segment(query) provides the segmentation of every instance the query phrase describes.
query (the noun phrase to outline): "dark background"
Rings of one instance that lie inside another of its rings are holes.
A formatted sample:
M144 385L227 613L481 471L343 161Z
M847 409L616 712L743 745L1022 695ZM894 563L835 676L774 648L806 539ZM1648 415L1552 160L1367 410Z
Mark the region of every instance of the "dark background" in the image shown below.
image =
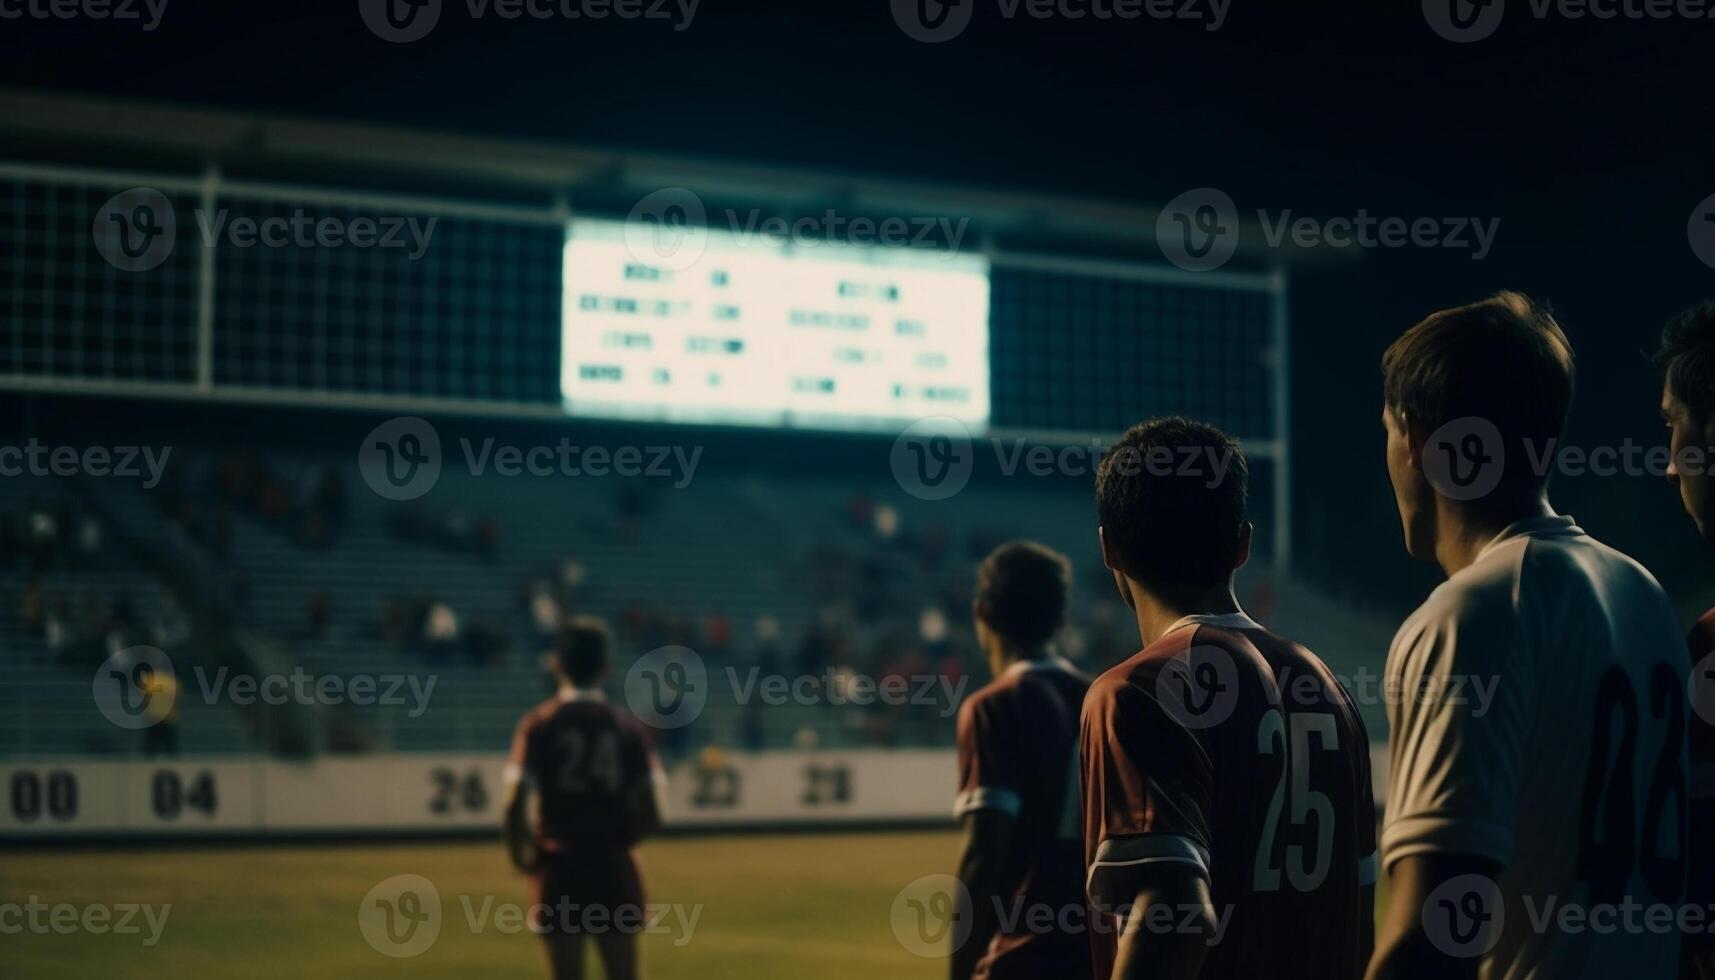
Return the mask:
M1553 304L1582 364L1569 443L1666 442L1656 411L1657 383L1643 357L1669 314L1715 294L1715 275L1686 244L1686 219L1715 186L1709 67L1715 20L1537 19L1526 0L1513 0L1495 36L1461 46L1434 35L1416 3L1269 6L1234 0L1221 31L1197 22L1001 18L994 0L978 0L970 28L947 44L919 44L899 30L884 0L769 5L703 0L688 31L662 21L470 20L461 0L450 0L434 33L415 44L385 44L362 26L355 1L233 4L170 0L160 28L54 20L0 20L0 84L787 165L1158 204L1193 186L1222 187L1247 215L1259 208L1318 216L1499 217L1495 250L1480 263L1458 249L1387 249L1294 270L1291 299L1295 519L1299 570L1336 594L1401 610L1420 599L1437 575L1404 557L1382 461L1378 359L1387 342L1426 313L1510 286ZM1713 592L1708 559L1668 487L1646 475L1556 481L1556 502L1599 536L1645 561L1689 608Z

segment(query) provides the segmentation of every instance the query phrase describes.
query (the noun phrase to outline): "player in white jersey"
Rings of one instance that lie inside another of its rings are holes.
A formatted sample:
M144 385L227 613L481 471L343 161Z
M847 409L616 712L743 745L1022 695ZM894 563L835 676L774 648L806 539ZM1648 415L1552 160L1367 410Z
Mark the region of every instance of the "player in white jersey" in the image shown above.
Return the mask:
M1388 656L1391 767L1380 851L1392 894L1369 973L1372 980L1411 977L1671 979L1677 968L1685 877L1687 776L1685 655L1673 609L1648 571L1551 510L1544 461L1560 437L1573 387L1572 351L1554 318L1518 293L1502 293L1479 303L1434 314L1398 338L1383 359L1388 466L1410 555L1439 564L1449 577L1401 627Z

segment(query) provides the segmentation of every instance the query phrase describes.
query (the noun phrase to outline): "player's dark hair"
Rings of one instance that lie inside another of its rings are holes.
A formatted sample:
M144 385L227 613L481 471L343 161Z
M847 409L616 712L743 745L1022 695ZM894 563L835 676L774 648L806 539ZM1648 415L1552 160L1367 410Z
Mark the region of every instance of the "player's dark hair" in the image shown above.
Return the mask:
M587 687L599 680L608 663L610 632L604 621L594 616L573 616L562 623L555 633L553 652L555 663L560 673L575 686Z
M1105 456L1097 472L1095 493L1102 532L1127 576L1153 590L1169 594L1225 584L1238 563L1246 523L1249 465L1235 440L1214 426L1181 417L1163 417L1134 425Z
M1515 485L1539 488L1548 476L1528 465L1534 454L1523 443L1543 446L1562 435L1573 396L1575 371L1572 347L1550 311L1521 293L1507 290L1475 303L1434 313L1406 331L1389 346L1382 358L1385 405L1425 435L1458 418L1477 417L1493 425L1501 437L1505 462L1502 479Z
M1006 639L1033 649L1047 643L1064 622L1072 572L1070 563L1063 555L1041 544L1021 540L1003 544L990 553L980 565L976 575L975 599L987 607L985 623Z
M1688 408L1695 423L1702 425L1709 421L1711 410L1715 408L1715 302L1705 302L1669 320L1662 331L1660 346L1653 357L1653 363L1665 380L1672 395Z

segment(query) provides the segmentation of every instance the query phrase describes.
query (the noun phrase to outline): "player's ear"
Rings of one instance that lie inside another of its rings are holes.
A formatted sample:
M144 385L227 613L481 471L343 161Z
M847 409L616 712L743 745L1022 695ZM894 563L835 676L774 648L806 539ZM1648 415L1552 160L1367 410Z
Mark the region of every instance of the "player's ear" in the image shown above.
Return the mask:
M985 624L989 622L992 614L992 606L987 600L981 599L975 599L972 604L972 613L974 621Z
M1127 577L1120 565L1117 555L1103 528L1099 526L1098 533L1104 565L1110 570L1116 589L1127 608L1135 610L1135 599L1131 593Z
M1235 571L1245 566L1251 557L1254 534L1254 526L1251 522L1247 521L1241 525L1233 569Z
M1396 417L1404 432L1411 469L1421 473L1424 448L1432 432L1400 413Z
M1098 526L1098 537L1104 565L1109 569L1118 572L1120 568L1116 557L1113 553L1111 544L1105 533L1105 528Z

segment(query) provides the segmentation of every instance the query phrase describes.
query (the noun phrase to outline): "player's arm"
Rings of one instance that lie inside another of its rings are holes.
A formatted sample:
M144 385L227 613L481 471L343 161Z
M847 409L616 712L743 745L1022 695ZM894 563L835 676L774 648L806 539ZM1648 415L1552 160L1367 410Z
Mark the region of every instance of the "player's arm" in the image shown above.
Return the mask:
M647 732L637 728L627 737L624 757L627 775L624 804L627 810L631 844L635 844L659 832L663 824L664 800L667 788L666 772L659 758L653 751Z
M957 873L964 890L958 897L961 906L956 911L970 927L949 959L951 980L966 980L971 977L1000 927L1000 905L1009 889L1012 872L1009 861L1017 817L1022 807L1020 773L1016 770L1021 748L1013 741L1018 726L997 715L1002 711L996 702L979 696L962 704L956 726L959 792L953 808L964 829L964 846Z
M1166 862L1143 867L1135 876L1138 890L1129 900L1130 909L1120 933L1113 980L1190 980L1198 976L1207 950L1216 929L1216 918L1206 878L1200 871L1188 865Z
M651 754L644 777L634 780L627 803L630 813L631 840L634 844L659 832L663 824L662 811L662 798L665 792L666 780L665 770Z
M1464 924L1475 930L1484 926L1459 905L1463 896L1433 896L1443 884L1465 875L1481 875L1492 879L1501 869L1493 860L1461 855L1427 853L1398 859L1390 870L1390 905L1366 980L1475 980L1482 957L1475 955L1457 955L1461 949L1437 943L1426 930L1425 920ZM1492 898L1491 892L1478 897L1479 906ZM1433 901L1437 907L1425 907Z
M1454 696L1397 699L1389 708L1393 745L1386 822L1381 838L1381 859L1389 878L1390 899L1367 977L1371 980L1410 980L1433 977L1476 977L1501 912L1494 881L1512 855L1525 734L1535 722L1533 668L1512 607L1481 602L1438 621L1406 625L1389 656L1389 674L1398 691L1455 691L1451 677L1493 678L1492 703L1480 710L1470 697ZM1441 887L1465 876L1474 876L1448 890Z
M530 797L525 779L509 778L506 785L503 806L502 834L508 855L515 867L526 873L535 870L539 856L534 845L529 814Z
M950 957L952 980L969 980L999 927L999 902L1004 896L1008 862L1015 825L1014 814L1003 809L989 807L969 811L963 816L964 844L957 875L965 890L959 897L961 903L968 901L970 905L958 909L959 921L970 923L970 929L964 941Z
M1100 681L1085 699L1081 728L1081 778L1087 841L1095 845L1088 862L1087 892L1093 907L1121 922L1112 978L1191 978L1197 975L1218 926L1209 891L1208 811L1213 792L1213 774L1194 734L1132 683L1103 686ZM1147 676L1133 683L1152 687Z
M527 717L516 730L503 777L502 836L509 858L516 868L527 873L534 871L539 863L539 854L535 846L530 816L531 790L532 781L528 769L532 727Z

